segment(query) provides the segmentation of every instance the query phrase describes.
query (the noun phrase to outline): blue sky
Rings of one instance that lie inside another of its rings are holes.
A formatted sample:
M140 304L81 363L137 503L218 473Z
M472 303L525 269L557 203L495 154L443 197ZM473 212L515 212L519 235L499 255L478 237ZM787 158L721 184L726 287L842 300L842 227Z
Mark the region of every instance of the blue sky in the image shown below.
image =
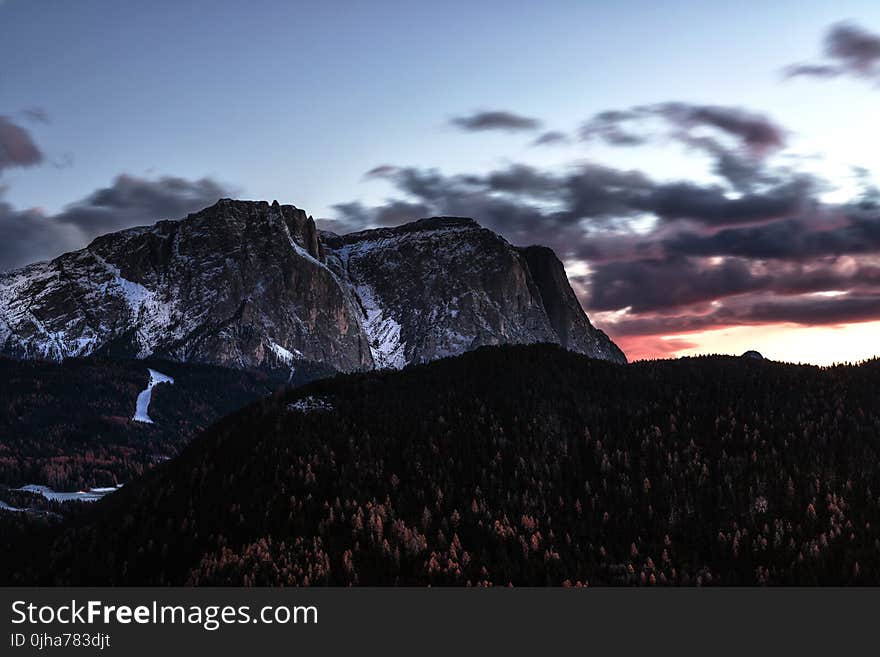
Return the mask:
M876 182L878 71L852 67L880 65L880 8L876 1L833 3L811 0L764 2L344 2L218 1L0 0L0 119L23 130L41 152L40 162L5 164L0 154L0 268L22 265L25 253L47 258L109 228L179 216L219 193L292 203L319 217L377 223L417 218L424 211L470 214L514 241L540 241L557 248L590 315L639 356L760 348L790 360L831 340L848 347L813 362L873 356L870 333L880 329L880 286L856 288L857 273L880 268L880 251L853 246L854 235L875 235L873 219L849 222L849 205L865 181ZM721 226L711 218L643 211L645 195L674 193L673 182L734 205L744 196L763 202L805 179L811 181L797 209L753 219L729 216ZM633 148L577 138L578 127L599 112L647 107L661 132ZM595 183L595 164L603 167L600 193L620 201L617 179L645 185L638 198L625 201L621 217L568 213L567 225L553 212L570 202L572 186ZM798 63L827 64L822 41L843 20L866 31L857 59L840 59L841 75L784 79L785 68ZM541 130L561 130L571 137L567 145L531 146L538 131L461 131L450 120L484 110L501 110L541 121ZM766 153L750 150L742 135L704 119L707 109L764 123L784 137ZM757 166L764 176L747 190L733 189L715 168L723 150ZM705 285L700 293L688 288L664 307L644 292L645 280L677 280L678 271ZM517 168L542 181L508 207L510 190L492 188L491 174ZM140 204L85 226L97 189ZM801 253L768 251L754 227L804 234ZM839 249L817 247L825 230L841 228ZM668 117L671 102L695 112L683 125ZM789 281L809 275L823 283L805 290ZM392 174L364 176L377 165L393 165ZM463 174L485 175L478 194ZM762 242L753 254L741 252L745 238ZM616 295L596 293L596 281L610 282ZM433 197L414 192L413 181L429 184ZM516 222L500 215L526 207ZM189 191L186 201L174 198L180 187ZM860 183L853 167L868 171ZM672 252L687 240L689 252ZM27 112L37 107L49 121Z
M451 171L480 171L512 159L548 164L579 155L661 168L669 175L699 172L701 163L675 162L676 170L668 171L669 157L654 153L603 153L601 148L536 149L508 135L461 135L445 123L451 115L497 106L541 118L550 126L568 129L600 110L668 100L744 105L768 113L802 136L805 150L834 150L829 156L868 165L880 137L861 132L861 120L876 110L876 95L855 81L838 81L831 86L795 81L780 83L779 71L787 64L814 56L827 24L852 16L868 24L880 23L877 3L771 2L706 3L702 2L482 2L478 3L348 2L148 2L7 0L0 8L0 109L7 114L32 105L46 109L52 123L32 130L50 160L73 159L70 168L43 167L10 172L5 178L10 203L54 210L110 182L120 172L143 175L213 176L253 198L278 198L329 217L331 204L356 198L375 200L384 194L383 184L362 182L362 174L379 163L430 165ZM833 118L824 102L834 93Z

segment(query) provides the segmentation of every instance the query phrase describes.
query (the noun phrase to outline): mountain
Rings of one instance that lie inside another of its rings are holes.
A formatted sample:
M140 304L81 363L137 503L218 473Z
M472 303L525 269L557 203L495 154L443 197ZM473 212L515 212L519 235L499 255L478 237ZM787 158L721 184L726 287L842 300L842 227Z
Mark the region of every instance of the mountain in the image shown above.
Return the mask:
M162 221L153 226L130 229L100 237L85 249L5 274L0 279L0 352L14 357L55 359L96 354L118 357L145 357L243 367L287 364L297 359L328 363L336 369L356 369L373 364L355 299L323 262L314 222L299 209L284 206L224 200L181 221Z
M625 356L605 334L592 326L568 284L562 265L551 250L534 246L520 250L470 219L446 218L425 219L399 227L373 230L342 236L318 232L312 218L293 206L225 199L182 220L125 230L100 237L84 249L0 275L0 354L18 358L61 359L93 355L121 358L154 358L246 368L296 368L315 362L337 372L399 367L457 354L485 345L549 342L598 358L625 362Z
M877 426L880 418L875 392L880 384L879 363L821 368L723 356L644 362L623 367L546 345L490 347L403 370L342 375L279 393L223 419L191 442L178 457L161 465L52 530L21 528L22 515L0 514L0 537L15 536L0 553L4 583L36 584L363 585L565 585L635 585L880 584Z

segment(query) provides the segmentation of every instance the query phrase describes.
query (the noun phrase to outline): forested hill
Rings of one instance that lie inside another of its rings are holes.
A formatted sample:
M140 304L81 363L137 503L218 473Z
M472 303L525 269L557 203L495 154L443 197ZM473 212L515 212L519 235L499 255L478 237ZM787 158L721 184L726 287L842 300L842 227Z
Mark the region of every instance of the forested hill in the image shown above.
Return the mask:
M175 459L100 502L30 562L18 556L12 578L23 583L126 584L545 585L683 585L880 583L877 555L880 548L880 410L876 397L880 376L878 362L826 369L739 358L717 357L619 365L591 359L548 346L490 348L398 372L349 375L316 382L242 409L201 435Z
M267 372L250 372L203 365L174 363L163 361L125 361L95 358L69 359L62 363L0 359L0 486L45 485L57 490L74 491L128 482L157 462L174 456L189 439L223 416L276 390L287 378ZM160 385L153 389L148 411L154 424L133 422L137 397L147 386L150 379L148 368L154 368L174 378L174 385Z

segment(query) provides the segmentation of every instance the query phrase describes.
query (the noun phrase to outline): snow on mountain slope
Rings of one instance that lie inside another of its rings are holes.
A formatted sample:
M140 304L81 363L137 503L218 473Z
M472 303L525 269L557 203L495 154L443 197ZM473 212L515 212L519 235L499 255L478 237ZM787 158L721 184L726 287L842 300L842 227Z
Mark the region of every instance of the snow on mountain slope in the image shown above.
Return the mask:
M16 490L37 494L51 501L64 502L68 501L95 502L101 499L108 494L117 491L122 486L96 488L92 488L87 491L67 492L58 492L46 486L29 484Z
M150 368L148 368L150 378L146 389L139 393L136 402L136 410L132 419L137 422L153 424L153 420L149 416L148 411L151 400L153 388L157 385L163 383L173 384L175 379Z

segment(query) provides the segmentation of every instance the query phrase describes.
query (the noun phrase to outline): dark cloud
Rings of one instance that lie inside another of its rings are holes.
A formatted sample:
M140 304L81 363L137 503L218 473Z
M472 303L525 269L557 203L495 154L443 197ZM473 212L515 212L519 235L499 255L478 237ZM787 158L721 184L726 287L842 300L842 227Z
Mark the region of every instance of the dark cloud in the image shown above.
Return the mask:
M353 221L342 219L320 218L315 219L316 225L319 230L342 235L358 231L363 228L363 222L356 218L364 210L360 203L339 204L333 208L342 216L355 217Z
M780 148L785 145L785 130L765 116L734 107L707 105L693 105L676 102L649 106L646 111L662 116L672 123L687 131L697 127L711 127L738 140L740 144L753 153L760 154Z
M395 200L391 200L385 205L378 208L367 208L359 202L346 203L334 205L333 209L342 217L338 219L324 219L320 220L319 228L340 234L361 230L367 226L393 226L427 216L431 214L431 208L424 204Z
M187 214L213 204L220 198L231 196L227 189L210 179L205 178L193 181L177 177L163 177L156 180L150 180L123 174L116 178L111 186L97 190L84 199L69 206L53 218L58 222L74 225L90 237L127 227L149 224L165 219L179 219Z
M0 174L5 168L31 166L39 164L43 161L44 157L40 150L35 144L27 131L4 116L0 116Z
M590 307L600 311L615 310L628 307L636 313L689 305L761 289L762 281L751 273L747 263L737 260L727 260L716 266L707 266L687 258L675 257L662 260L646 260L631 262L612 262L598 267L592 277Z
M781 322L805 325L832 325L868 321L880 318L880 294L865 296L852 296L799 298L757 303L750 307L745 319L752 323L772 323Z
M44 109L36 106L32 106L22 111L22 114L28 119L36 123L49 124L50 120L48 112Z
M655 340L657 336L694 333L734 326L750 326L770 324L796 324L804 326L834 326L843 324L876 321L880 316L880 293L861 295L844 294L839 296L805 295L796 297L777 297L770 295L759 295L734 300L706 311L700 307L694 313L685 308L680 314L649 314L629 316L614 325L615 336L622 336L621 344L639 344L644 336Z
M485 174L446 175L436 170L383 165L371 174L391 183L400 195L375 208L354 204L336 206L341 220L351 227L386 225L434 215L470 216L518 244L541 243L552 246L563 259L587 261L591 274L572 283L589 312L617 313L603 326L613 335L668 335L738 324L755 324L769 321L806 322L810 312L817 312L816 323L828 323L869 313L874 306L864 300L880 294L880 203L868 190L862 200L843 206L826 206L817 201L822 182L793 172L779 171L763 178L759 190L732 194L717 186L689 182L661 183L638 171L617 169L593 163L581 163L561 172L517 163ZM834 289L848 293L840 297L811 297Z
M800 213L807 197L807 189L797 180L789 184L781 185L763 192L731 197L718 187L702 186L691 183L677 183L657 185L644 197L637 200L636 205L645 211L667 220L688 219L710 226L725 226L750 223L761 223L786 218Z
M584 141L600 140L615 146L636 146L663 140L671 140L707 154L715 160L714 171L737 191L749 191L759 184L767 181L768 176L764 169L764 160L767 155L784 147L786 139L786 130L763 115L735 107L668 102L659 104L638 106L625 110L615 110L598 113L582 125L580 135Z
M788 67L785 71L786 77L801 77L830 78L846 75L869 79L880 83L880 34L872 33L853 23L837 23L831 27L825 37L824 46L825 61L820 63L799 64Z
M585 140L600 139L610 144L625 146L640 145L660 137L671 137L692 146L705 148L714 151L720 148L719 142L697 137L696 128L709 128L734 139L738 145L758 156L785 145L785 130L765 116L736 107L690 104L679 102L669 102L652 105L637 106L627 110L605 111L597 114L582 125L580 135ZM646 129L646 121L660 119L665 125L665 129Z
M841 75L843 71L839 67L831 65L819 65L804 64L800 65L792 65L786 68L783 75L788 78L801 77L810 77L828 79L837 77Z
M705 235L692 232L681 232L662 241L666 252L682 255L699 256L733 256L750 258L804 261L819 257L839 255L862 255L880 252L880 214L853 211L847 214L836 215L818 223L800 219L790 219L771 223L767 225L725 229L713 234Z
M832 27L826 39L826 54L831 58L840 62L849 69L862 73L869 74L875 73L880 59L880 35L868 32L856 25L843 23Z
M597 314L604 329L635 344L640 339L654 340L656 354L662 345L675 352L677 343L659 338L729 326L784 322L823 325L880 318L880 194L861 171L864 196L847 204L829 205L819 200L829 185L818 177L797 172L797 161L771 166L771 155L784 151L788 132L768 117L742 108L669 102L599 113L581 127L580 137L623 146L670 140L710 156L718 184L656 180L642 172L583 161L559 170L514 163L486 173L448 175L437 170L383 165L367 174L388 181L397 193L378 208L355 204L337 206L342 222L360 227L386 225L434 215L470 216L517 244L542 243L552 247L566 262L584 262L589 273L571 282L587 311ZM848 59L870 61L871 50L865 46L848 51ZM845 57L843 46L836 47L837 58Z
M613 329L615 338L630 338L629 343L634 344L640 343L644 338L657 339L661 336L679 334L696 333L701 331L721 328L732 325L731 313L724 310L716 311L690 312L686 310L681 314L656 314L630 315L614 323ZM661 353L666 353L664 349Z
M455 117L450 120L450 124L467 131L479 131L496 130L512 132L519 131L533 131L539 129L542 123L538 119L500 110L476 112L468 116Z
M85 240L76 227L57 223L37 209L25 210L17 210L7 203L0 202L0 272L26 265L32 262L49 259L67 251L83 246Z
M784 297L839 291L870 293L880 290L880 267L871 265L853 265L852 261L841 264L834 259L824 264L780 263L769 266L744 258L724 258L716 261L680 256L670 256L663 258L650 258L626 262L610 262L596 266L590 281L590 307L603 311L630 308L633 313L662 312L715 302L750 293L770 293Z
M551 231L570 250L583 241L584 228L607 228L626 220L649 215L664 223L686 221L710 227L763 223L797 215L809 201L810 180L791 179L762 191L732 197L716 186L702 186L690 183L657 183L639 171L617 169L593 163L582 163L561 174L518 163L483 175L445 175L438 171L385 165L376 168L368 175L388 180L406 199L390 199L386 205L372 208L349 204L337 206L343 220L368 226L382 225L409 220L425 215L462 215L473 216L495 230L522 240L541 241ZM568 231L580 239L569 241Z
M532 143L533 146L540 146L561 145L569 143L570 141L569 137L564 132L558 131L547 131L538 136Z
M398 168L392 165L384 164L386 165L379 165L366 172L364 175L365 178L380 177L388 176L393 174Z
M504 192L539 197L552 196L559 193L561 184L557 177L550 175L531 166L520 164L514 164L508 168L492 172L484 177L475 176L465 178L475 186L481 186L491 191Z
M38 210L17 210L7 203L0 203L0 271L9 269L56 256L63 252L83 246L96 236L112 231L139 225L151 224L164 219L178 219L212 204L220 198L235 195L232 191L208 178L192 181L177 177L165 177L154 180L143 179L128 175L119 175L111 186L97 190L82 200L68 206L56 214L48 215Z
M746 157L721 147L706 146L703 148L715 156L715 162L712 170L721 178L729 182L734 189L741 192L747 192L760 183L765 183L771 181L771 177L766 172L762 162L750 157Z
M646 114L639 109L620 111L615 110L602 112L596 115L582 125L580 135L583 140L588 141L599 139L612 145L623 146L634 146L641 145L651 140L652 136L647 134L638 134L627 130L625 126L639 120L646 118Z
M565 215L569 223L579 223L584 220L612 220L634 216L647 211L645 207L650 204L647 199L656 188L655 183L642 173L634 170L622 170L593 163L586 163L572 169L568 175L562 178L562 197L566 206Z

